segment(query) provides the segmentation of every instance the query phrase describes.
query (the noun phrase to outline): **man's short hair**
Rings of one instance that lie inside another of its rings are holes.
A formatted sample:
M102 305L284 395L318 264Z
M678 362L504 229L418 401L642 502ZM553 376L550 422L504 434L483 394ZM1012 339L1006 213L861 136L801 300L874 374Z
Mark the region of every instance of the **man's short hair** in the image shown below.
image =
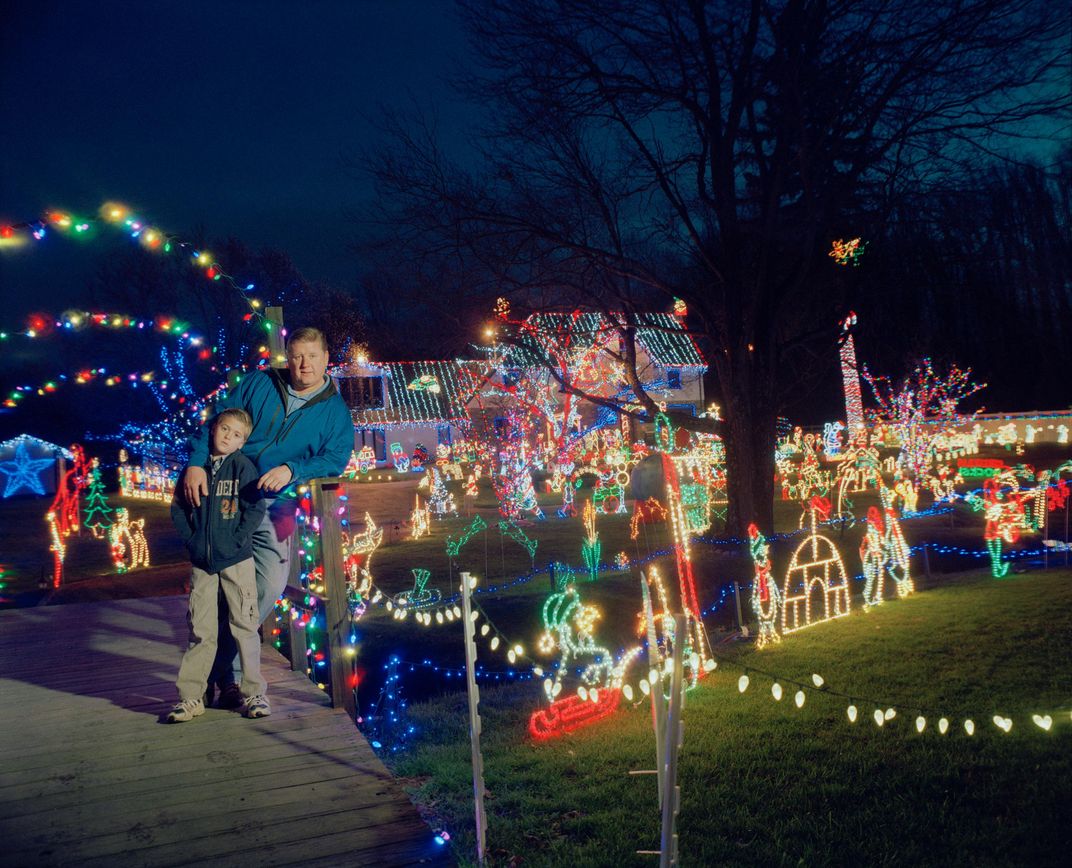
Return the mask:
M314 327L302 327L289 334L287 341L287 349L292 344L298 342L318 342L325 353L328 353L328 343L326 338L322 331Z
M229 408L221 411L214 419L212 423L212 431L223 419L229 419L245 427L247 438L252 431L254 423L252 417L246 410L239 408Z

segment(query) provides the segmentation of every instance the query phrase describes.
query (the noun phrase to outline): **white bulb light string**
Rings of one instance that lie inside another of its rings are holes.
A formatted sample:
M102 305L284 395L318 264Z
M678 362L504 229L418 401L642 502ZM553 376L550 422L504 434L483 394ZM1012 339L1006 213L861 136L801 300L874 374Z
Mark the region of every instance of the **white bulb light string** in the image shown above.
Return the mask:
M803 708L811 692L846 700L846 718L851 725L869 718L880 729L901 716L909 720L917 733L932 731L944 736L952 729L973 737L978 728L977 721L988 722L1003 734L1011 734L1018 719L1026 730L1051 732L1058 723L1072 723L1072 707L1041 713L1023 712L1015 718L1001 714L972 714L957 710L940 710L926 704L901 702L870 697L860 693L848 693L832 689L820 674L814 672L807 682L736 662L716 658L720 666L741 671L736 684L738 694L745 694L753 685L752 675L757 675L771 682L770 695L776 703L787 699L797 708Z

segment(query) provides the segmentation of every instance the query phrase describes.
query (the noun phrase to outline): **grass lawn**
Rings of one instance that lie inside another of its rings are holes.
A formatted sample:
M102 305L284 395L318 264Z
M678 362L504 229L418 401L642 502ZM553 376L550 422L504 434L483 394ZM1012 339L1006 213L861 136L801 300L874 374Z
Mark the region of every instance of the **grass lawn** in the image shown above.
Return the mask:
M1066 865L1072 832L1072 570L1050 570L995 580L979 571L938 588L790 636L779 646L758 652L743 643L717 646L720 667L687 696L681 775L680 844L683 864L850 865ZM612 719L548 742L535 744L526 733L527 719L539 702L537 685L527 682L482 691L481 707L489 821L488 844L495 864L569 865L653 865L654 859L634 852L658 847L659 817L654 776L632 777L628 771L654 767L654 745L648 704L622 709ZM460 858L473 858L471 778L464 693L455 693L408 709L419 736L414 744L388 760L435 825L450 829ZM808 685L805 707L795 708L790 678ZM1035 712L1054 714L1053 731L1046 733L1030 721ZM761 672L777 674L787 692L780 703L771 699L771 679ZM879 729L870 715L893 705L896 717ZM750 666L751 687L741 696L737 688L738 675ZM1008 735L991 722L995 713L1014 719ZM861 712L855 725L845 716L850 696ZM813 671L825 677L825 691L809 686ZM921 709L928 724L918 735L914 722ZM965 735L964 718L975 719L975 736ZM936 725L945 714L951 729L941 736Z

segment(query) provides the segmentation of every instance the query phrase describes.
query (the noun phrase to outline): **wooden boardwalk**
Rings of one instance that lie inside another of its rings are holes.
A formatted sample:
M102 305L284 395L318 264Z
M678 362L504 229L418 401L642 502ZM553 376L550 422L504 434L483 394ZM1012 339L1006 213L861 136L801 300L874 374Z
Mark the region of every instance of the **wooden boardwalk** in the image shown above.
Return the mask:
M274 714L262 720L248 721L235 712L211 709L192 722L170 726L157 721L175 699L174 680L186 638L185 597L157 598L0 611L0 865L270 865L319 864L337 866L449 864L452 860L345 713L331 709L327 697L268 646L262 659Z

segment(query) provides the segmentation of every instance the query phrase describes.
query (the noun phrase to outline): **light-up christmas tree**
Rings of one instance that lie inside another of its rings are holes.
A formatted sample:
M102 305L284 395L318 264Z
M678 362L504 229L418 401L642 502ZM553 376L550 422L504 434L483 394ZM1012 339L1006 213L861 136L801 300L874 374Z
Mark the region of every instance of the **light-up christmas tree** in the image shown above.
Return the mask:
M948 429L963 426L972 417L961 414L958 407L961 402L986 386L971 382L971 368L961 369L954 364L944 375L935 371L929 358L925 359L896 387L888 377L872 375L864 365L862 374L872 391L878 406L877 417L895 431L901 443L901 454L897 463L918 478L923 474L931 460L931 445L935 437Z
M441 472L438 467L432 466L428 470L430 485L428 508L430 514L437 517L452 516L457 514L457 508L453 496L447 488Z
M113 511L110 507L101 478L98 462L94 459L84 506L84 526L88 528L96 539L104 539L107 531L113 524L110 518Z

